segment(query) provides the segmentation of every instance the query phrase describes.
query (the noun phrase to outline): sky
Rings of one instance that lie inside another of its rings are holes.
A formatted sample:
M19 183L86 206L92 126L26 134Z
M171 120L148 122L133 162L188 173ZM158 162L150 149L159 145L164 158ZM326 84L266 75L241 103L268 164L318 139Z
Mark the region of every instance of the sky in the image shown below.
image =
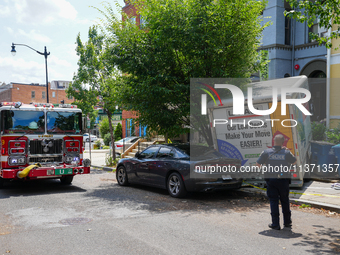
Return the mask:
M73 76L77 71L77 65L78 57L75 50L76 46L76 38L79 32L83 42L87 41L88 30L90 26L100 23L99 19L103 17L98 10L90 6L93 6L103 10L103 0L0 0L0 85L3 83L24 83L28 84L33 83L46 84L45 65L45 57L24 46L16 46L16 55L12 57L11 50L12 43L28 45L38 51L43 52L45 45L50 53L47 60L48 70L48 78L49 82L56 80L72 81ZM124 7L124 0L107 0L114 6L116 2Z

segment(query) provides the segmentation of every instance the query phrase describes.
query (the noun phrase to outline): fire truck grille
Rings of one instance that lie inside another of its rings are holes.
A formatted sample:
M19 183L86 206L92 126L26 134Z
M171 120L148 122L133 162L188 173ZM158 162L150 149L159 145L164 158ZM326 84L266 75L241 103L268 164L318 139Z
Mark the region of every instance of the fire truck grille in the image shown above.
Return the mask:
M62 156L56 156L54 157L30 157L29 162L30 163L53 163L57 162L58 163L62 162Z
M62 148L63 140L61 139L46 139L42 140L31 140L29 143L29 152L31 155L35 155L39 154L39 156L43 155L54 154L62 154Z

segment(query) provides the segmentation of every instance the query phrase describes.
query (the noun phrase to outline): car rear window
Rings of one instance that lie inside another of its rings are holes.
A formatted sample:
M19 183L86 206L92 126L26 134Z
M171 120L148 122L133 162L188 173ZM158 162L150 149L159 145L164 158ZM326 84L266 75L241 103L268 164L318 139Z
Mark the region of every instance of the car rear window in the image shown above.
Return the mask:
M174 150L169 148L163 147L161 147L156 157L159 158L173 158L174 156Z
M150 147L145 150L141 153L140 154L138 157L139 158L152 158L157 151L158 151L159 147L153 146L151 147Z

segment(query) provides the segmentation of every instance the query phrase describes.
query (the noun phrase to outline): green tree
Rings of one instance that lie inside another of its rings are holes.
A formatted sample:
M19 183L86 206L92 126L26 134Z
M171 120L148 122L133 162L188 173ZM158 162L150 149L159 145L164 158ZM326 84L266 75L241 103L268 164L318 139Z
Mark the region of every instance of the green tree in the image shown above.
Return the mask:
M109 146L111 141L111 136L108 132L103 138L104 144L107 146Z
M108 118L111 140L114 141L112 121L112 115L115 109L117 99L116 86L119 80L115 79L115 70L113 65L109 63L110 59L110 52L108 52L107 41L102 33L99 32L96 26L89 27L88 42L83 43L80 38L80 34L78 34L76 44L77 42L76 52L79 57L78 64L78 72L73 76L73 81L67 91L68 95L72 95L76 100L76 102L85 113L87 113L97 105L102 106L106 111ZM114 145L113 148L112 157L115 158Z
M285 11L285 15L289 17L289 18L293 18L302 23L306 22L310 28L318 18L319 27L324 27L331 31L329 36L320 37L319 35L314 33L310 33L310 38L315 40L319 42L319 44L325 43L327 49L332 47L331 39L335 39L339 38L340 26L340 4L339 0L316 0L312 1L308 0L286 0L290 5L292 7L292 11Z
M197 77L228 77L245 78L260 68L259 57L257 49L263 27L261 13L265 7L265 1L249 0L240 0L236 1L226 0L148 0L150 1L136 0L130 2L138 7L138 12L146 21L142 29L131 23L126 16L124 22L114 16L114 10L108 3L102 13L106 16L103 22L108 36L111 40L111 62L127 75L122 76L125 86L120 87L121 104L124 109L137 111L139 116L138 121L140 125L144 125L161 134L167 134L171 137L187 131L184 127L190 125L190 78Z
M99 125L99 129L101 136L101 137L105 138L103 137L108 133L110 133L110 130L108 118L104 118L100 121Z
M118 123L115 129L114 135L116 140L118 140L122 138L122 125L119 123Z

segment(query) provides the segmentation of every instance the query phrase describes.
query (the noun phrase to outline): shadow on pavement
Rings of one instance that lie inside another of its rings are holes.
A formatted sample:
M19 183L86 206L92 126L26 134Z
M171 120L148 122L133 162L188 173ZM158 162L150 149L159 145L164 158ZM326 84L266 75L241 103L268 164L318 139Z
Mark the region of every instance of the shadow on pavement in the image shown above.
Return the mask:
M110 182L109 184L102 184L99 188L88 193L85 194L88 196L103 199L112 205L121 203L139 205L138 208L154 212L184 210L207 211L213 210L216 211L222 210L224 214L229 209L239 209L245 212L264 207L268 209L267 199L256 195L246 194L240 191L234 190L219 191L206 193L190 193L184 198L180 199L171 197L166 190L134 184L126 187L122 187L115 183Z
M306 235L303 235L303 237L301 241L297 243L293 244L296 246L304 246L311 247L310 249L306 250L308 252L318 254L340 254L340 233L338 229L336 230L332 228L325 228L324 226L320 225L313 225L313 229L317 229L314 233L310 233Z
M35 180L23 182L24 181L15 181L5 182L3 187L0 191L0 199L19 196L33 196L50 194L63 193L82 192L86 192L86 190L73 185L62 185L60 180L54 179L47 179L43 180Z
M277 238L288 239L301 237L303 235L300 233L295 233L292 229L288 228L284 228L280 230L276 230L270 229L259 232L260 235L268 236Z

